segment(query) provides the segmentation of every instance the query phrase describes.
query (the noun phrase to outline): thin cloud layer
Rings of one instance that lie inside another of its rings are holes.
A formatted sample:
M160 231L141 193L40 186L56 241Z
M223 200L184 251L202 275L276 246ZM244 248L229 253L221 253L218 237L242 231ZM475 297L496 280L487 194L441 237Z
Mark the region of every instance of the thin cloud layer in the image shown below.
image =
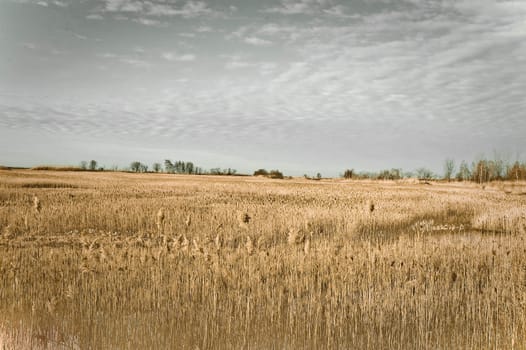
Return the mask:
M213 144L215 148L236 151L242 159L254 153L266 159L268 151L277 157L303 159L307 168L310 154L335 163L342 162L342 153L332 146L358 151L368 141L367 156L391 159L389 152L410 152L416 142L424 151L410 156L405 165L439 163L447 156L470 157L477 153L497 149L514 152L526 146L521 136L526 134L526 102L522 95L526 88L526 3L519 1L382 1L290 0L262 2L257 4L192 1L177 2L124 0L88 1L82 6L69 2L46 2L47 6L34 1L17 0L0 5L0 11L21 11L38 8L44 21L49 20L51 30L44 35L38 25L26 24L24 36L14 29L21 25L10 21L12 36L0 43L2 52L10 52L0 69L10 73L0 86L0 129L17 129L127 137L146 135L165 144L205 147ZM363 169L376 164L356 155L344 155L344 162L361 161ZM68 23L53 23L51 15L61 10ZM421 154L428 154L438 159L427 159Z

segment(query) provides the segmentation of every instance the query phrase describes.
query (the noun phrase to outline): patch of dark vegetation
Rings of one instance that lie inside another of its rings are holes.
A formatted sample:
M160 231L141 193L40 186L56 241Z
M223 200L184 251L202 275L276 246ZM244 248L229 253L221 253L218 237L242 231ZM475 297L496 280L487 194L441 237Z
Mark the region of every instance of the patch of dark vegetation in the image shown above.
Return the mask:
M74 189L81 188L77 185L68 183L58 182L13 182L11 183L4 183L3 186L9 188L19 188L50 189Z
M50 171L86 171L86 169L83 169L79 167L74 167L70 166L66 167L46 166L38 166L31 168L31 170Z
M22 170L27 169L29 168L21 167L13 167L0 165L0 170Z
M475 214L473 208L457 205L450 205L442 210L434 212L428 212L424 214L410 215L406 218L399 220L383 220L377 217L373 214L369 217L359 222L354 229L354 237L375 243L383 243L395 241L402 235L410 237L417 237L447 233L464 232L471 229L471 222Z

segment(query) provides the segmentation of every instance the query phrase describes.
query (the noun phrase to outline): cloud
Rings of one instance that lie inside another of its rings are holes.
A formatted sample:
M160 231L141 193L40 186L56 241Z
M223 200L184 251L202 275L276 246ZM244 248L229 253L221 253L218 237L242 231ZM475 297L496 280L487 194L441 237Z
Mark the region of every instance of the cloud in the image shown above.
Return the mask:
M256 46L267 46L272 45L272 42L268 40L263 39L256 37L246 37L244 40L245 43Z
M192 54L184 54L180 55L176 53L172 52L165 52L160 56L166 60L171 61L188 62L196 60L196 56Z
M178 9L171 5L164 4L160 3L156 4L151 4L146 13L147 14L153 16L175 16L182 15L181 10Z
M324 10L323 8L323 12L328 15L335 17L344 18L357 18L360 16L356 15L351 15L347 13L346 14L347 9L345 6L341 5L337 5Z
M280 6L276 6L267 8L262 12L271 13L276 13L286 15L297 15L301 14L306 15L318 14L324 9L330 7L334 10L331 11L340 11L344 8L340 6L336 7L331 7L332 0L282 0Z
M91 14L90 14L86 16L86 19L95 20L103 20L104 18L103 16L99 14L93 14L95 13Z
M144 59L143 52L137 51L137 47L133 49L134 54L118 54L111 52L99 53L94 56L96 57L117 63L124 63L128 65L136 68L147 69L152 68L152 63ZM104 69L108 68L103 64Z
M23 4L29 4L36 5L44 7L50 7L50 5L63 8L67 7L70 5L70 1L53 0L55 1L43 0L8 0L16 3Z
M201 1L190 1L185 4L181 10L181 14L185 17L190 18L198 16L204 14L208 14L212 12L212 11L205 2Z
M199 33L213 32L213 29L211 27L207 26L200 26L195 30Z
M245 34L246 32L250 30L250 27L248 26L241 26L236 30L225 36L226 39L229 40L236 38L242 38Z
M134 22L142 24L148 26L162 26L162 22L161 21L147 18L139 17L141 18L137 18L133 19Z
M308 4L303 2L297 2L295 3L287 2L280 5L282 6L276 7L272 7L265 10L265 12L272 13L278 13L287 15L296 14L309 14L313 11L312 10Z
M179 56L177 60L180 61L194 61L196 58L196 56L192 54L186 54Z
M25 48L27 49L34 50L38 48L38 46L36 44L28 42L20 44Z
M150 68L151 66L152 65L148 62L147 61L134 58L121 58L120 61L121 62L128 64L135 67L144 69L146 68Z
M254 62L238 59L240 58L235 58L225 63L225 69L229 70L246 69L251 69L258 72L261 76L267 76L273 74L278 66L275 62Z
M217 12L213 11L205 2L192 0L186 2L181 7L178 2L154 1L122 0L104 0L105 2L104 11L109 12L134 13L139 13L145 16L180 16L186 18L192 18L209 14L217 14Z
M292 32L300 30L301 29L296 26L286 25L279 25L275 23L266 23L261 26L257 31L258 34L263 35L273 35Z
M257 64L255 63L244 61L232 60L234 61L230 61L225 64L225 68L231 70L246 68L254 67Z
M55 6L61 7L65 7L69 6L69 3L67 3L63 1L60 1L57 0L53 1L53 3Z
M98 54L95 56L102 58L117 58L118 56L117 54L111 53L101 53L103 54Z
M73 36L78 39L83 40L87 40L88 38L88 37L77 33L73 33Z
M105 6L104 10L108 12L141 12L143 9L143 2L139 1L129 0L105 0Z
M56 49L52 49L51 52L54 55L64 55L69 53L68 51Z

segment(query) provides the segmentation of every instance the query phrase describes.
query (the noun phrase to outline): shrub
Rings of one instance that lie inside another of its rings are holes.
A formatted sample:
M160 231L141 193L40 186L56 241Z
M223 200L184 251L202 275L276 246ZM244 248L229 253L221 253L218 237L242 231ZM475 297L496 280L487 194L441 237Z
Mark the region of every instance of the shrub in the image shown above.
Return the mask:
M269 177L273 179L283 179L284 177L282 173L278 170L271 170L268 176Z
M347 179L351 179L353 176L353 174L354 170L352 169L348 169L344 171L343 178Z
M265 169L259 169L254 172L254 176L268 176L269 174L267 170Z

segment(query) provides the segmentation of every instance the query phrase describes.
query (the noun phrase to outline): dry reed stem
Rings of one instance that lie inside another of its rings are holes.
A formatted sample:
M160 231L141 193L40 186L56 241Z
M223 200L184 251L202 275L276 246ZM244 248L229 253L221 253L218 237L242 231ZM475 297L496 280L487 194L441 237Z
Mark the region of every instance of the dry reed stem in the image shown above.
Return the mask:
M309 238L307 237L305 240L304 248L304 252L305 256L309 255L310 251L310 246L311 242Z
M33 207L36 212L36 213L40 213L42 208L40 199L36 196L34 196L33 199Z
M247 236L247 240L245 246L246 250L248 254L248 255L252 255L254 251L254 245L252 240L250 236Z
M163 208L160 208L158 212L157 213L156 219L156 223L158 230L159 234L162 234L163 224L165 220L165 214Z
M220 234L218 233L215 238L214 241L215 246L217 251L219 252L221 249L223 244L223 240Z

